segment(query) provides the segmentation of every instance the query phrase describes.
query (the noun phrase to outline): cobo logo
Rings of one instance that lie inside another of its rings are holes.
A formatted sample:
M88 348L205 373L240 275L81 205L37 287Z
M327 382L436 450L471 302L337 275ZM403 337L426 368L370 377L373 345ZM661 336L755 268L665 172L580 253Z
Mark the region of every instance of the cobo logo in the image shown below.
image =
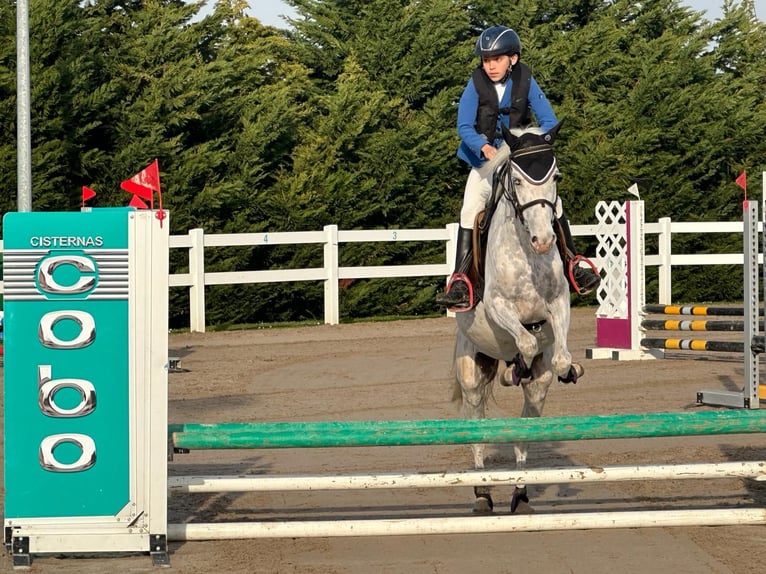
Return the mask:
M36 269L36 288L48 299L66 303L68 297L76 297L81 301L84 294L94 289L98 279L98 269L95 260L82 254L50 255L43 258ZM57 419L83 417L94 411L97 405L96 388L90 380L76 378L54 378L54 364L39 364L37 368L38 396L38 406L43 415ZM86 311L65 309L49 311L40 317L38 325L38 341L43 347L63 352L88 347L95 341L97 329L94 317ZM92 437L77 433L47 435L42 441L39 448L39 462L43 469L53 472L80 472L91 468L96 463L96 444ZM63 445L73 446L79 454L75 461L65 462L56 457L56 450ZM80 397L76 405L61 406L57 401L60 392L66 388ZM56 329L65 324L67 329Z

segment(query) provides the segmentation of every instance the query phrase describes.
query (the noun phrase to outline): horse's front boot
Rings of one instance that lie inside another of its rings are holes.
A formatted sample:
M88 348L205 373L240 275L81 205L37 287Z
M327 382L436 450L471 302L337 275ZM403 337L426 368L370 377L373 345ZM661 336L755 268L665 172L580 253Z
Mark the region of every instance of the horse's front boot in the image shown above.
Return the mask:
M507 368L502 377L501 382L504 386L519 386L524 379L528 379L532 377L531 368L526 363L522 355L521 354L517 354L512 361L507 362Z
M493 513L494 504L488 488L486 487L474 487L475 502L474 503L473 513L478 514L489 514Z
M576 384L580 376L584 375L584 368L581 364L577 363L572 363L569 370L566 375L558 377L559 382Z
M534 509L529 504L529 500L526 486L522 487L515 487L512 495L510 509L511 514L530 514L534 513Z

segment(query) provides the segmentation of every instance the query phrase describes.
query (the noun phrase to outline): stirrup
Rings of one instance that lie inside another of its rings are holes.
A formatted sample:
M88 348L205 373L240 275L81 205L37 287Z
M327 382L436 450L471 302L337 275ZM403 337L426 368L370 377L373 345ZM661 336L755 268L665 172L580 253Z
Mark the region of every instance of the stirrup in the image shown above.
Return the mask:
M591 260L579 254L569 259L567 267L567 278L574 291L579 295L586 295L590 293L600 284L601 278L598 270ZM579 263L584 261L592 269L595 276L598 280L593 283L590 287L583 287L578 284L574 276L574 271Z
M468 292L468 301L467 305L459 306L447 307L447 311L455 313L469 311L474 307L475 303L473 285L465 273L453 273L449 281L444 294L449 294L452 287L453 283L461 281L466 285Z

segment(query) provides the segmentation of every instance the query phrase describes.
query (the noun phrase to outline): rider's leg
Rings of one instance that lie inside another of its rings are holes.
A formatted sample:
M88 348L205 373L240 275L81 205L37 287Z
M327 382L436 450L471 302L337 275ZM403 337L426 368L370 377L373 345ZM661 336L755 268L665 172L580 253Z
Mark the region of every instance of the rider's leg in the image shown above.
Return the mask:
M456 256L456 260L453 274L446 292L437 296L436 300L438 304L443 305L449 308L467 308L470 304L470 297L469 288L466 275L470 268L472 260L472 252L473 230L460 226L458 232Z
M470 288L465 274L470 268L472 260L472 232L476 216L484 207L492 189L491 180L492 170L487 167L471 168L466 182L462 207L460 215L460 223L455 268L449 282L447 292L437 295L436 302L449 308L460 309L468 309L471 305Z
M574 243L569 224L566 214L562 210L557 222L564 238L566 247L565 251L566 255L564 263L565 274L573 290L577 293L583 295L590 293L600 284L601 276L589 269L584 268L576 264L572 266L571 277L569 272L570 262L576 258L578 253Z

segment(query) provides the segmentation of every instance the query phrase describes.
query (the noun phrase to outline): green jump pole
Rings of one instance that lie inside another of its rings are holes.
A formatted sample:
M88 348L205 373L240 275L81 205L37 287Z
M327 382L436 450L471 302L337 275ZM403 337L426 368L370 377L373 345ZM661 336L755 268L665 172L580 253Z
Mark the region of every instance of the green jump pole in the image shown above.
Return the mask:
M460 419L408 421L403 420L385 421L300 422L200 424L169 425L173 447L181 449L216 449L396 446L555 441L730 434L766 433L766 409L761 410L705 411L690 413L669 413L500 419L465 420Z

